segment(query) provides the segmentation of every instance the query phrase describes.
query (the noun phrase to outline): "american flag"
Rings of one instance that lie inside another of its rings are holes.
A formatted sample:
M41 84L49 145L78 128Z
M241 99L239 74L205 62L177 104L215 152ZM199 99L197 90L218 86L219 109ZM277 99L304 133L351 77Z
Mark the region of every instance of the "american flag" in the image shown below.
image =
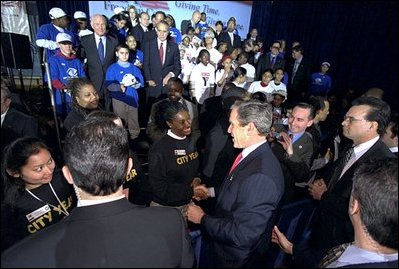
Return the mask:
M162 9L163 10L169 10L168 2L166 1L140 1L141 6L145 8L150 8L156 10Z

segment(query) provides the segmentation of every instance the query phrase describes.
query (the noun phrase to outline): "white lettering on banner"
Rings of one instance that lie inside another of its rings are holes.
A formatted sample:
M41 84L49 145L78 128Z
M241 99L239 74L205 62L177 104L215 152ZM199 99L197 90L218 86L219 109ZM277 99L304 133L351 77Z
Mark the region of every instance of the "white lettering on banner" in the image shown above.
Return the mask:
M26 10L26 5L25 1L1 1L1 32L9 32L29 36L29 39L32 41L30 34L29 24L27 15Z
M227 26L227 22L230 17L235 17L237 22L236 27L242 39L245 39L248 32L249 32L250 16L251 18L252 5L250 1L178 1L89 1L89 11L90 15L99 14L104 14L109 18L113 16L114 14L113 10L117 7L121 7L127 11L128 7L132 5L136 7L138 13L143 12L147 12L150 16L158 10L170 14L174 17L177 29L180 30L181 22L184 20L190 20L193 12L196 10L207 13L207 23L213 27L218 20L222 21L225 26Z

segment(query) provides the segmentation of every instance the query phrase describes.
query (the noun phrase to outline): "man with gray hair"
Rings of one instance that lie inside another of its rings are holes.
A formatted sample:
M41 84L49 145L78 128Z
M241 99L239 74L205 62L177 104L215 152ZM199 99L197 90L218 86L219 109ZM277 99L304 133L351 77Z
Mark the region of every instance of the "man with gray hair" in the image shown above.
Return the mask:
M214 215L206 214L199 206L189 205L187 212L188 220L203 226L204 231L200 259L200 267L252 267L260 264L260 259L268 248L275 214L284 190L284 180L280 165L265 139L270 129L272 122L272 109L270 105L256 100L249 100L234 104L230 115L228 131L233 138L234 147L243 149L236 159L230 171L219 189L207 188L202 185L195 188L203 191L203 195L194 199L206 198L216 195L217 199Z

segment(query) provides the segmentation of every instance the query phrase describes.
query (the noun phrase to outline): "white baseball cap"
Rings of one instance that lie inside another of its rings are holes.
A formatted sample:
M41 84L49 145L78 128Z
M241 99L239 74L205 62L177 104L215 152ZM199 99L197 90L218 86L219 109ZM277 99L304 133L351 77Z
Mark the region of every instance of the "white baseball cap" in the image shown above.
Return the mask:
M118 14L123 12L124 10L125 12L125 9L121 7L117 7L113 10L114 14Z
M121 83L122 84L127 87L130 86L131 86L137 83L137 79L131 74L129 73L124 75Z
M57 19L68 15L60 8L55 7L55 8L50 9L49 14L50 17L53 21L53 19Z
M324 62L320 65L322 66L325 65L330 68L330 63L328 62Z
M69 34L65 33L58 33L56 37L56 41L57 43L64 42L71 42L72 44L72 38Z
M81 11L76 11L74 14L74 19L87 19L87 17L85 13Z

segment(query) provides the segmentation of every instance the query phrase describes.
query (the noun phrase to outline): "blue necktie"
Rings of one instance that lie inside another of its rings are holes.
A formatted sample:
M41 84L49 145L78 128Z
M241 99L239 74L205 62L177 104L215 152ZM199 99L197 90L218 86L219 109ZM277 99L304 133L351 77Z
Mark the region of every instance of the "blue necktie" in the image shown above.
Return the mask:
M102 41L102 38L100 38L98 46L98 49L99 57L102 64L104 61L104 45Z

